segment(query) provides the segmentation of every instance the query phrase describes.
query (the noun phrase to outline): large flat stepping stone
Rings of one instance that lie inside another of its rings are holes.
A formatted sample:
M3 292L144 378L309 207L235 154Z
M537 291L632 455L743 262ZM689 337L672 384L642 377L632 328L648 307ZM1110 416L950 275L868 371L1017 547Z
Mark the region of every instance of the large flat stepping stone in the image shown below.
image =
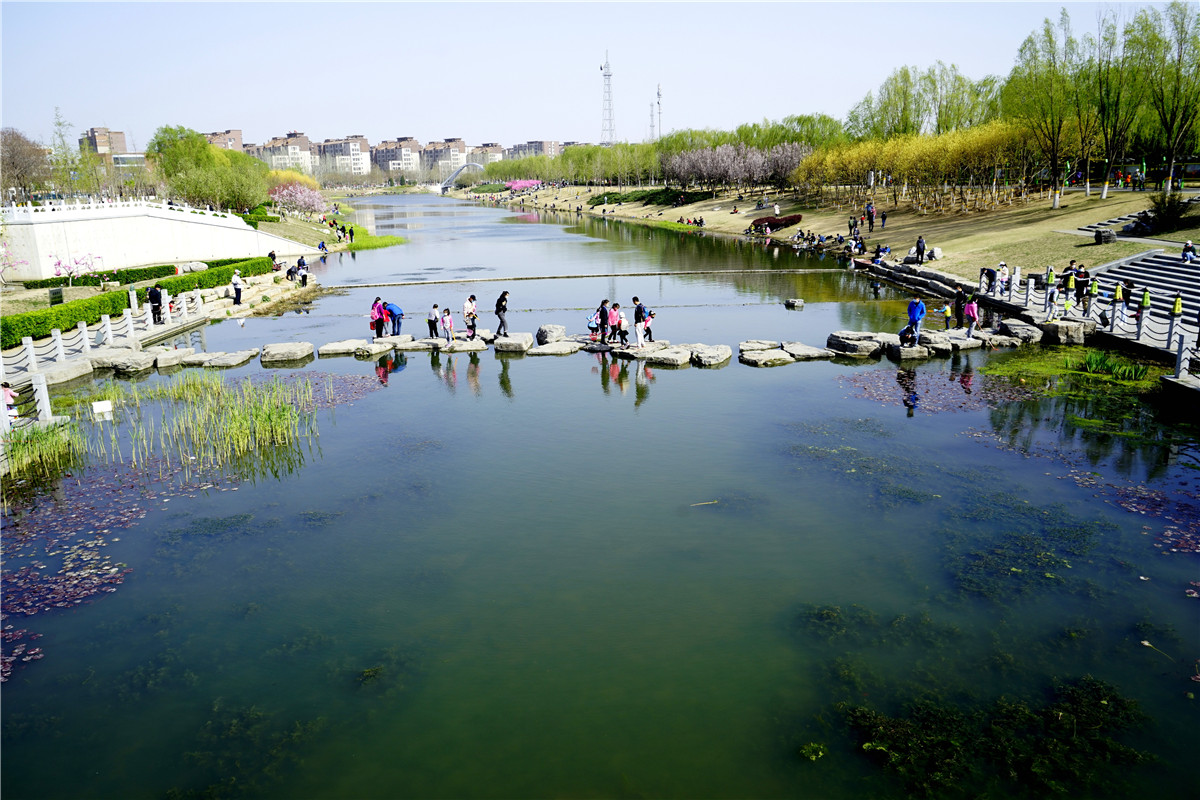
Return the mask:
M329 356L353 355L358 348L366 345L368 340L361 338L356 339L350 339L327 343L318 348L317 354L322 357Z
M860 358L876 358L882 353L882 345L874 338L877 334L843 331L830 333L825 346L839 355Z
M195 353L194 348L180 348L178 349L168 349L156 353L155 363L155 367L159 369L167 368L181 365L184 358Z
M314 344L307 342L270 343L263 347L260 359L262 363L298 361L312 356L314 352Z
M1016 318L1002 320L999 330L1001 334L1019 339L1025 344L1036 343L1040 342L1044 333L1035 325Z
M494 349L499 352L526 352L534 346L534 334L526 332L519 332L517 333L512 333L506 336L496 337L493 343Z
M907 360L924 360L929 358L931 354L930 348L918 345L914 346L888 345L887 350L888 357L894 360L904 361Z
M590 353L605 353L613 351L612 345L604 344L597 342L589 342L582 345L580 350Z
M115 361L124 357L130 353L135 352L132 348L104 347L93 348L86 354L86 358L90 361L91 366L96 369L107 368L113 368Z
M1054 345L1083 345L1085 338L1083 324L1059 320L1047 323L1043 323L1040 327L1043 333L1042 343Z
M832 350L825 348L820 348L811 346L798 342L783 342L782 349L796 360L801 361L824 359L832 358L835 354Z
M755 367L771 367L794 363L795 359L783 349L777 348L773 349L744 351L739 354L739 361L744 364Z
M48 385L54 385L68 382L92 374L93 370L91 362L86 359L72 359L57 365L41 369L39 373L43 375Z
M409 334L400 334L398 335L381 337L373 341L389 344L394 347L397 344L405 343L413 341L414 337Z
M648 353L644 360L647 365L679 367L689 365L692 359L692 350L680 347L670 347Z
M220 354L219 356L211 359L203 365L208 368L227 368L240 366L247 363L259 355L259 349L251 349Z
M732 348L726 345L715 345L695 344L693 345L679 345L691 351L691 361L698 366L705 367L714 367L722 365L730 361L732 357Z
M486 350L488 346L479 336L472 340L456 340L451 343L443 343L440 348L441 352L447 353L468 352L477 352Z
M627 360L644 360L651 354L666 349L670 346L668 342L662 341L648 343L639 348L633 346L625 347L618 345L613 347L612 354L615 357Z
M422 338L407 342L403 342L393 345L393 349L398 352L411 351L431 351L439 348L446 343L442 339Z
M370 342L356 349L354 354L356 358L374 358L387 353L393 351L394 346L380 342Z
M542 345L537 346L527 351L526 355L533 356L549 356L572 355L580 351L585 346L579 343L571 341L555 340Z
M111 366L118 374L134 374L151 370L154 366L156 355L142 351L131 351L126 354L112 359Z
M781 343L779 341L757 340L748 340L739 343L739 352L745 352L767 350L776 349L780 348Z
M979 349L983 347L984 343L981 339L972 337L955 337L951 338L950 344L953 351L957 351ZM1008 339L1011 337L995 337L994 338ZM1020 340L1017 340L1018 345Z

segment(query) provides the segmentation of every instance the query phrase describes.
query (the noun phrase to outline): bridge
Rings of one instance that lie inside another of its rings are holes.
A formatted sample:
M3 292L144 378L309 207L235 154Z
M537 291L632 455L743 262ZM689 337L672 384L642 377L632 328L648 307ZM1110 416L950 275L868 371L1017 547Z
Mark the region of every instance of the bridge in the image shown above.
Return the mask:
M453 185L458 176L469 167L475 167L482 171L486 168L482 165L474 162L468 162L454 172L440 185L441 193L445 194Z

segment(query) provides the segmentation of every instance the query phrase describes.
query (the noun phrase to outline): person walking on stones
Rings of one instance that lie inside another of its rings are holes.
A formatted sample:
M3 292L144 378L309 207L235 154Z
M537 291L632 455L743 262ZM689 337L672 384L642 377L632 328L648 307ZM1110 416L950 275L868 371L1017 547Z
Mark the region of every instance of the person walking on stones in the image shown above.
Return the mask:
M609 327L609 316L608 299L604 299L596 311L598 323L601 343L606 345Z
M435 303L430 311L427 315L427 322L429 338L438 338L438 323L440 315L439 310L439 306Z
M916 344L919 344L921 329L923 321L926 315L926 307L919 294L914 293L908 307L908 315L909 325L912 327Z
M391 320L392 326L391 336L400 336L403 316L403 311L397 304L388 302L383 306Z
M650 311L647 315L644 325L644 331L647 342L654 342L652 328L652 324L656 316L656 312Z
M241 298L243 286L243 282L240 274L240 270L235 269L231 281L231 285L234 292L234 305L236 306L241 305Z
M147 293L148 299L151 305L152 318L154 324L163 324L162 315L162 292L161 285L157 283Z
M963 286L957 286L953 304L954 314L957 329L962 329L964 325L965 305L967 301L967 296Z
M643 347L645 340L645 323L647 319L647 309L635 295L632 299L635 304L634 315L635 347L639 348Z
M919 236L915 246L917 261L918 264L923 264L926 247L925 241L922 236Z
M463 308L464 324L468 332L468 340L472 340L476 337L477 319L476 297L472 294L464 304Z
M968 322L967 337L972 338L977 323L979 318L979 309L976 297L972 296L964 308L964 312Z
M382 338L384 328L386 313L384 309L384 304L379 296L377 296L371 308L370 318L373 326L375 339Z
M509 292L506 290L501 292L495 304L495 313L499 321L496 337L507 336L509 332L506 319Z
M619 336L619 321L620 317L619 308L619 303L614 302L608 310L608 325L610 333L610 340L616 340Z
M624 311L620 310L620 303L614 303L611 308L610 313L610 326L615 331L615 335L620 337L622 347L628 348L628 321L625 315Z
M443 309L441 319L440 318L442 332L445 337L448 344L452 342L454 337L454 325L451 310L447 307Z

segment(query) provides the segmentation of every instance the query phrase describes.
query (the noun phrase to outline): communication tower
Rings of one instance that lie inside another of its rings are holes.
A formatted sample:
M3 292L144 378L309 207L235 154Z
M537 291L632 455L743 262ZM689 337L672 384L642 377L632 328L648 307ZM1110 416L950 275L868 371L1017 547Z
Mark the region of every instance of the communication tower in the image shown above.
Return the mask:
M650 141L652 142L656 140L655 133L655 122L654 105L653 101L650 105Z
M662 126L661 111L661 98L662 100L661 83L657 87L658 122L659 137L665 134L665 132Z
M603 102L603 114L601 144L610 147L615 141L615 129L611 81L612 73L608 59L608 54L606 50L606 59L601 68L604 79Z

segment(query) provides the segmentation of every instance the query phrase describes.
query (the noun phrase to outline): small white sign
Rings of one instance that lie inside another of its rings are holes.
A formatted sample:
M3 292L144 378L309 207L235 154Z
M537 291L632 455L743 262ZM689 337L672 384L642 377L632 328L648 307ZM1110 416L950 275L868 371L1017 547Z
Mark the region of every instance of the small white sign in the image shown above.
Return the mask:
M92 407L94 418L98 420L112 420L112 416L113 406L111 401L97 401L92 403Z

